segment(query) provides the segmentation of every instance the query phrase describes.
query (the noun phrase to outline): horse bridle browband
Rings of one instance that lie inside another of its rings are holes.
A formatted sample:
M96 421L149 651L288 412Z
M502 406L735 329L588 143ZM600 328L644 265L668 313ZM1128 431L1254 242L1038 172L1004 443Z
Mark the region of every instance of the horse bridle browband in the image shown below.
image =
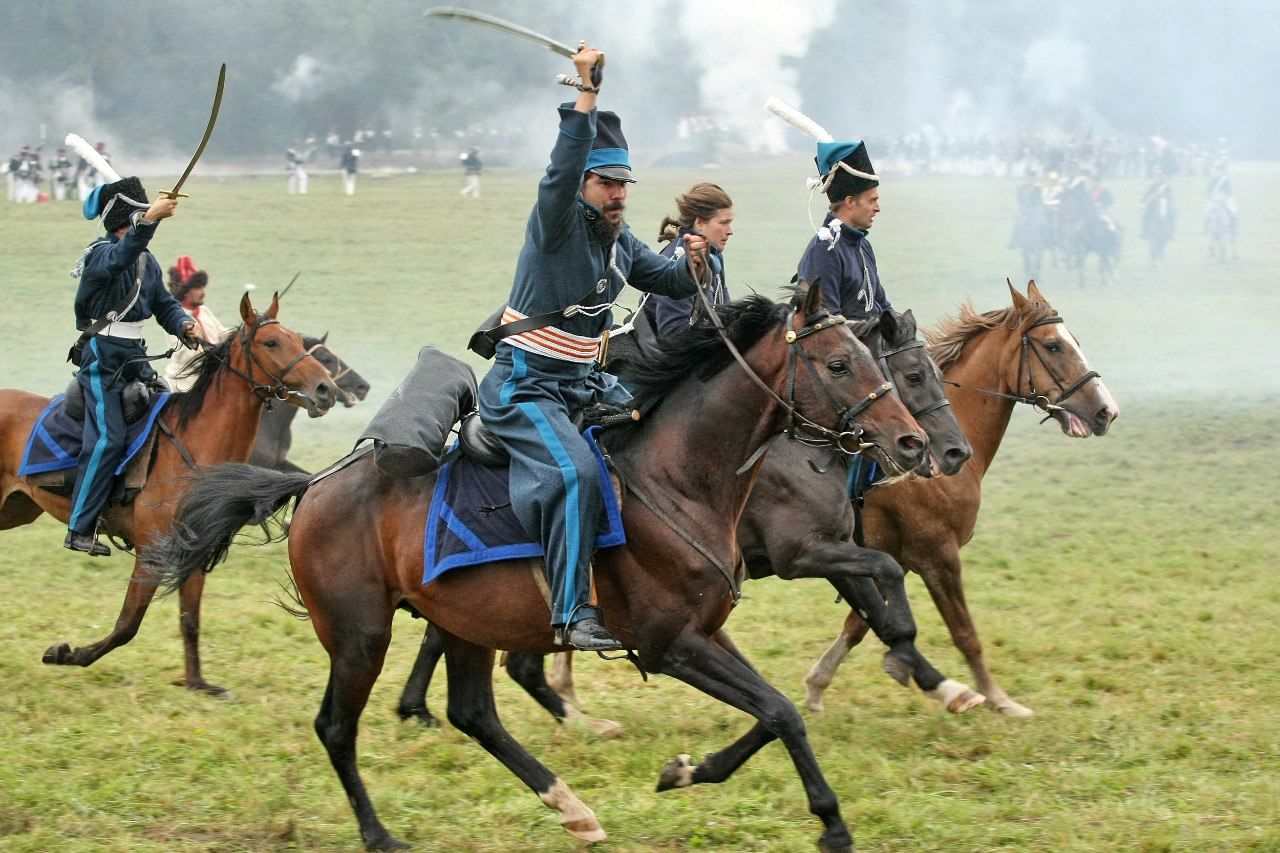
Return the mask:
M1064 318L1056 316L1034 322L1022 333L1017 377L1013 394L968 386L949 380L944 380L949 386L964 388L1030 405L1034 409L1045 414L1047 419L1053 412L1064 410L1060 404L1078 391L1091 380L1102 376L1096 370L1089 370L1069 386L1065 386L1041 354L1033 345L1028 332L1039 326L1064 323ZM1036 390L1031 369L1030 358L1033 353L1061 393L1051 402L1046 395ZM1027 384L1030 394L1025 396L1020 394L1024 372L1027 378Z

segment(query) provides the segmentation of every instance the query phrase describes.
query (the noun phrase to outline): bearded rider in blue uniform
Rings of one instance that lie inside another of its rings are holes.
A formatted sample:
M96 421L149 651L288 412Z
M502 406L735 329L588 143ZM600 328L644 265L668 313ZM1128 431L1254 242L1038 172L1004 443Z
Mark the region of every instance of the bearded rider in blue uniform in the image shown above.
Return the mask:
M864 143L856 141L818 142L815 161L819 170L822 187L829 201L829 210L817 235L809 243L798 265L797 274L800 280L808 282L820 281L826 309L834 313L840 313L851 320L876 316L891 307L880 281L874 253L866 236L879 209L878 183Z
M80 279L74 303L77 328L84 330L119 312L84 342L76 377L84 396L84 433L64 547L96 556L110 555L110 549L96 538L97 521L110 495L114 472L126 450L126 428L122 408L122 396L125 385L135 380L151 381L156 375L145 359L147 355L142 337L146 319L154 315L165 331L185 341L194 342L197 325L165 287L160 265L146 249L161 220L173 215L177 200L166 196L149 203L139 178L129 177L95 188L84 201L83 212L87 219L101 217L108 236L88 245L71 275ZM129 298L138 280L141 285L130 303Z
M604 627L591 590L590 558L603 507L595 457L570 419L571 412L596 401L623 405L630 398L613 377L599 371L596 362L602 333L611 325L610 307L625 284L677 298L695 294L705 241L695 236L685 239L686 259L670 260L658 256L631 233L623 218L629 183L634 182L628 152L617 115L596 110L603 53L583 46L572 59L581 79L577 102L560 106L559 133L527 227L510 298L501 318L504 325L551 312L563 312L547 325L500 337L493 366L479 386L478 405L481 419L512 455L509 476L512 507L525 531L543 546L551 595L551 621L558 643L589 651L621 648L617 640Z

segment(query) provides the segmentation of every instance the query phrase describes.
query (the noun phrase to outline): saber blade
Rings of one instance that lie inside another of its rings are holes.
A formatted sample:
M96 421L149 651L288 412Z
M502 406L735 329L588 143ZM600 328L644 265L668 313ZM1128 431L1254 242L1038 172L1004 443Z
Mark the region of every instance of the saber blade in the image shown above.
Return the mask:
M434 7L425 11L424 16L460 21L487 27L521 38L544 47L567 58L571 58L578 52L566 45L530 29L491 15L457 7Z
M179 191L189 176L202 155L214 129L219 113L225 85L226 65L224 62L220 68L218 80L210 116L202 139L195 153L189 162L186 168L172 189L161 194L172 198L185 197Z

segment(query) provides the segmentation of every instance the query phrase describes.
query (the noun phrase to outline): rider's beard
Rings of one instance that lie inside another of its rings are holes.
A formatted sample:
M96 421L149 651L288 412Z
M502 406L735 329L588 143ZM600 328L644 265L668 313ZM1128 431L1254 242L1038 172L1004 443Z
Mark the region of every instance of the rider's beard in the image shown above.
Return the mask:
M625 212L625 204L621 202L612 202L602 208L600 217L591 220L592 231L598 240L603 243L612 243L621 232L625 224L625 220L620 216L612 223L603 214L614 211Z

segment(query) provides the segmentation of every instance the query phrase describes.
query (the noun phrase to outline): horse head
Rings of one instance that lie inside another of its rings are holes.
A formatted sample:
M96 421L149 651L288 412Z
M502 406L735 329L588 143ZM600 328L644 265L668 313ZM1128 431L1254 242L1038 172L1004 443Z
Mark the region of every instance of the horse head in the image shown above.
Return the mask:
M843 318L826 312L819 284L798 283L791 304L792 315L785 331L787 367L779 372L798 419L825 428L826 437L847 453L867 452L874 456L886 471L904 475L927 460L927 438L886 380L870 351L857 337ZM805 432L805 423L800 423L799 432Z
M856 334L878 358L884 376L892 382L901 401L927 435L931 451L916 472L927 477L939 472L947 476L957 474L974 451L956 419L944 390L940 372L930 356L924 342L917 337L918 326L912 312L899 313L890 308L875 318L858 324Z
M1013 306L1010 322L1016 325L1018 335L1010 337L1010 349L1005 360L1005 379L1014 394L1038 408L1058 422L1064 434L1079 438L1105 434L1119 413L1119 407L1097 372L1092 369L1078 341L1032 280L1028 284L1025 297L1009 283Z
M255 391L265 399L274 398L305 408L311 417L319 417L329 410L337 400L337 388L328 371L305 347L300 335L284 326L277 320L279 297L275 295L268 309L260 314L253 308L249 295L245 293L240 302L240 313L244 324L234 334L227 366L248 381Z
M318 339L304 336L302 340L309 353L325 367L338 387L340 400L345 407L351 407L357 402L365 399L370 389L369 383L340 357L327 346L328 331Z

